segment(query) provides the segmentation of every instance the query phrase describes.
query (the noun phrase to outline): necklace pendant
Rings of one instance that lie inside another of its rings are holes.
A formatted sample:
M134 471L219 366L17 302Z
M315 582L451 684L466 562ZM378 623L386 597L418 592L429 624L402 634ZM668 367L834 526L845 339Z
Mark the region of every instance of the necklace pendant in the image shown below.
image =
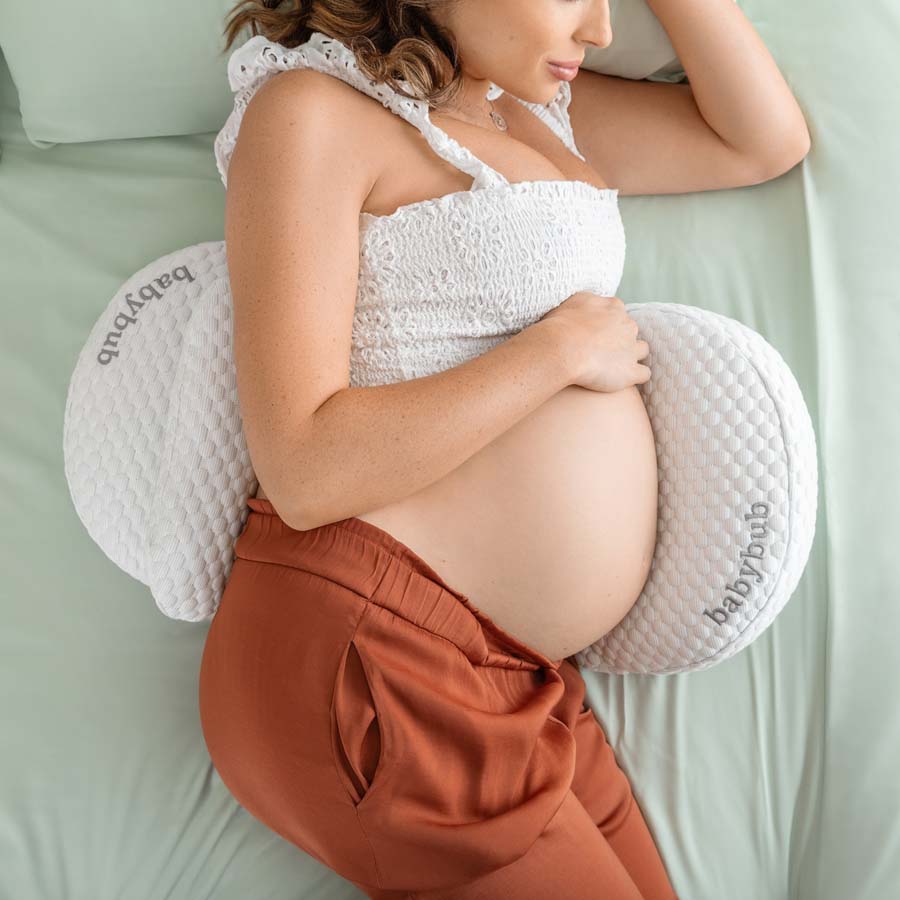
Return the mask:
M504 117L499 113L493 110L490 115L496 127L501 131L505 132L508 130L508 126Z

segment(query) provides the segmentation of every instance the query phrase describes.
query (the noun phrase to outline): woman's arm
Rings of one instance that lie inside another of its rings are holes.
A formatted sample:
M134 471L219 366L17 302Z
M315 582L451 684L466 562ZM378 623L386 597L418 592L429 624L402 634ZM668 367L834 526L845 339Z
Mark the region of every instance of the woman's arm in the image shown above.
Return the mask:
M761 39L733 0L646 0L671 37L691 84L658 82L617 77L583 69L571 85L570 119L576 144L588 163L622 196L668 194L727 189L756 184L778 177L795 166L807 155L811 139L800 109Z
M802 111L765 44L734 0L646 0L649 6L665 29L687 74L696 104L707 123L724 141L737 151L777 167L787 160L792 165L809 151L811 139Z

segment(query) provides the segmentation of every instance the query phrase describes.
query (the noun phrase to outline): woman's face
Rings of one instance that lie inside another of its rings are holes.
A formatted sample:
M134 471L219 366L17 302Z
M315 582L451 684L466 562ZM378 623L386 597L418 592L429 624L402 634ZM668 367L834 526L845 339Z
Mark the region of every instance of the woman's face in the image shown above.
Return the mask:
M451 32L456 39L465 82L460 104L481 107L490 81L513 95L529 102L547 103L558 94L560 80L548 66L548 61L582 61L587 45L608 46L612 40L609 0L456 0L445 6L439 6L433 13L434 18Z

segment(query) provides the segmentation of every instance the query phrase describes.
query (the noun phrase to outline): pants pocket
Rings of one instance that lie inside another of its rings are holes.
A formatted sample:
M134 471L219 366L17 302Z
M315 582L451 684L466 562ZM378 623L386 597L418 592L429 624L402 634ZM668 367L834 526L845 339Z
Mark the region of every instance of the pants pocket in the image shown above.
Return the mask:
M336 767L353 804L358 806L371 790L382 769L382 733L374 695L354 636L349 642L340 661L331 704L331 737Z

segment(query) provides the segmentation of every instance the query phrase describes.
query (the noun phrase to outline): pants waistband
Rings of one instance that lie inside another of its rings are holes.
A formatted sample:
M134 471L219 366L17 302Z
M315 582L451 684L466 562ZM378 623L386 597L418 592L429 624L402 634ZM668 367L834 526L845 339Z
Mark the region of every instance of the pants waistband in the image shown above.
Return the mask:
M532 670L543 668L558 669L563 660L553 660L506 632L464 595L447 584L433 568L409 547L382 529L355 516L303 531L294 530L282 520L269 500L250 497L247 501L250 512L234 549L238 558L287 566L319 575L352 591L365 600L385 608L419 627L453 642L472 662L483 665Z

